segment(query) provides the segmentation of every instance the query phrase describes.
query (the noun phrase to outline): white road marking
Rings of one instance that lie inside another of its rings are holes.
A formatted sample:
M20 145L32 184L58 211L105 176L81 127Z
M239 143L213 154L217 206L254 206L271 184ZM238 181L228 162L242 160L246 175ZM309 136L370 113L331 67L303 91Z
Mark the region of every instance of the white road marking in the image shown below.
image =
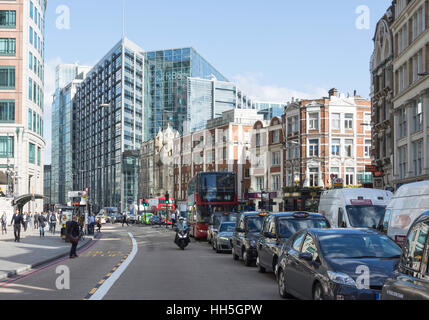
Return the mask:
M127 258L115 271L98 289L95 293L95 294L90 297L89 300L102 300L114 284L119 278L129 265L137 254L138 250L137 242L136 241L131 233L128 233L132 241L132 250L128 257Z

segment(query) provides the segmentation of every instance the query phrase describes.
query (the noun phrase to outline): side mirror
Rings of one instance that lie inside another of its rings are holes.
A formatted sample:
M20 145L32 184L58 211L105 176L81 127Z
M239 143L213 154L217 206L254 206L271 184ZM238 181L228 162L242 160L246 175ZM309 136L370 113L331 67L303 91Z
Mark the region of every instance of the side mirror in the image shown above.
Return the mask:
M237 228L234 230L238 233L244 233L245 231L245 230L241 228Z
M313 255L310 253L306 252L304 253L300 253L299 255L299 259L302 260L309 262L313 261Z
M347 228L346 222L343 221L341 224L341 228Z

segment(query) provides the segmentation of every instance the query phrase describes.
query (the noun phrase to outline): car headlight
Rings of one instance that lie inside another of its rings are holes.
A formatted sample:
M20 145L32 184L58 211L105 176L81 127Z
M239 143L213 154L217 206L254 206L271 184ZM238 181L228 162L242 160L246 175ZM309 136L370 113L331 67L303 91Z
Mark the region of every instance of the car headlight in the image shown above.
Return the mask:
M328 271L329 272L327 272L330 279L332 281L339 284L346 285L354 287L356 287L356 282L348 275L347 274Z
M220 237L219 240L227 242L228 240L229 242L229 239L225 237Z

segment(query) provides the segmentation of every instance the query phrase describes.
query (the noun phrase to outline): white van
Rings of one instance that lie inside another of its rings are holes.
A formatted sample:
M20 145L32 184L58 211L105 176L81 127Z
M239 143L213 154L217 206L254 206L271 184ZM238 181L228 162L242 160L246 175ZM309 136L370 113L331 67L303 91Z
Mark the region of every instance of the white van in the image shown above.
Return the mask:
M429 181L412 183L401 186L396 192L387 207L382 224L380 229L386 233L393 240L399 244L402 245L412 224L420 215L429 210Z
M392 192L383 190L362 188L351 188L349 189L336 189L325 191L322 193L319 205L319 212L327 218L333 228L377 228L384 213L387 205L393 196Z

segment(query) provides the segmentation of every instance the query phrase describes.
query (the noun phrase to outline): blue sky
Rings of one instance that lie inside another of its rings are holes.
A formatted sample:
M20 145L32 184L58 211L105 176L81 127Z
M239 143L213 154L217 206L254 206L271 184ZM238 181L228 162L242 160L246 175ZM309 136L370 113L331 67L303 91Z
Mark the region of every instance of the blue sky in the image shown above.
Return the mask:
M352 94L354 90L368 98L370 85L369 60L373 49L372 40L376 23L390 5L392 0L303 0L299 1L279 0L228 0L207 1L199 0L158 0L154 1L138 0L126 0L125 23L126 36L146 50L193 46L226 77L235 82L249 95L265 100L286 101L293 97L319 97L334 86L341 92ZM54 70L56 64L77 62L84 65L94 65L122 36L122 0L49 0L46 15L46 102L45 137L50 140L50 107L55 77ZM57 7L65 4L70 10L70 30L56 29ZM355 9L362 5L367 6L370 11L369 30L356 28L355 23L359 15ZM50 162L50 144L48 140L47 163Z

